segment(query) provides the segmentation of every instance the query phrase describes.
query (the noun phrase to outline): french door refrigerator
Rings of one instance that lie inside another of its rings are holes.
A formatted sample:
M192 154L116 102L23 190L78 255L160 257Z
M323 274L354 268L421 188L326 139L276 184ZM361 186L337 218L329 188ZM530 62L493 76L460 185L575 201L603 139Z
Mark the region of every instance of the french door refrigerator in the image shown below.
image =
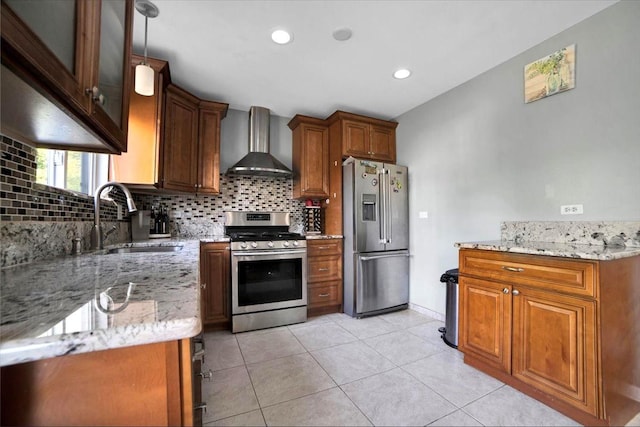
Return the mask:
M343 166L343 190L344 266L344 312L353 317L361 317L406 308L409 301L409 256L408 177L407 167L357 159L350 159Z

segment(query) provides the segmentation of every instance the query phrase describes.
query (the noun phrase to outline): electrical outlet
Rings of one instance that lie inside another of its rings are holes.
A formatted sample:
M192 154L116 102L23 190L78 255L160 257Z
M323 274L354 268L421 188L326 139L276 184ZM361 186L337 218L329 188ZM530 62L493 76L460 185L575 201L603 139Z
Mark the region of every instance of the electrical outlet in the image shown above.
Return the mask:
M419 218L422 219L427 219L428 217L428 211L419 211Z
M562 205L560 211L561 215L568 215L583 214L583 205L581 204L576 204L572 205Z

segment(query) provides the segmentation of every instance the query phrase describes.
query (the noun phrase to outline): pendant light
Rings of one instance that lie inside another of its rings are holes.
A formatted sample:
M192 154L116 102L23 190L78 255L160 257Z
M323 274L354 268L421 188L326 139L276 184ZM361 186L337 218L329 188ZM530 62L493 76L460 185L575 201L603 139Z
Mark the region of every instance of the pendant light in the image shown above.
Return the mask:
M145 17L145 28L144 51L144 58L142 63L136 66L135 71L135 92L144 96L154 96L154 71L152 67L147 64L147 28L148 18L154 18L158 16L159 10L150 0L137 0L135 4L135 9Z

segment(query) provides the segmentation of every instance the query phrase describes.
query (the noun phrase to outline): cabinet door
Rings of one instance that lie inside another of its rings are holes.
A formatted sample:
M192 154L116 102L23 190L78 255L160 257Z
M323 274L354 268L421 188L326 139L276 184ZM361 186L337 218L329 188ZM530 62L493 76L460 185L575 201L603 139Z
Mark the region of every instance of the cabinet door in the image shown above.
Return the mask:
M464 354L468 353L507 373L511 373L511 312L512 308L511 287L503 284L482 280L460 277L459 302L459 348Z
M228 243L205 243L201 245L200 256L202 317L204 325L227 327L230 320L230 301L229 299L231 282L230 271L230 247Z
M396 130L373 125L371 127L371 143L370 147L371 149L370 157L376 160L394 163L396 162L395 131Z
M166 97L164 139L162 153L161 188L189 192L195 192L198 181L198 99L189 94L171 85L167 88Z
M94 30L97 34L93 36L95 52L92 56L91 80L87 83L87 87L91 88L97 96L92 105L91 113L96 121L108 134L113 135L115 139L122 142L120 149L126 151L129 98L128 88L131 86L129 69L131 52L131 26L133 9L131 0L110 0L92 4L96 7L94 20L96 25Z
M82 36L91 29L91 6L89 2L73 0L45 0L35 1L13 0L2 0L2 43L9 45L14 49L34 67L38 74L51 83L50 90L65 97L78 108L86 110L90 107L89 98L84 91L84 82L88 78L86 64L90 49L89 39ZM4 61L5 47L3 45L3 63Z
M329 193L329 169L328 165L329 153L329 148L328 129L324 127L302 124L301 129L302 134L301 141L301 170L299 171L300 177L300 197L328 198Z
M219 175L220 153L220 142L219 138L220 132L220 113L216 110L212 110L205 107L199 109L199 162L198 166L199 176L197 190L198 193L214 194L219 194Z
M352 156L358 158L370 158L370 127L368 124L347 120L343 120L343 156Z
M596 343L595 338L596 327L595 314L595 302L549 292L532 290L520 287L513 291L513 349L512 376L597 417Z

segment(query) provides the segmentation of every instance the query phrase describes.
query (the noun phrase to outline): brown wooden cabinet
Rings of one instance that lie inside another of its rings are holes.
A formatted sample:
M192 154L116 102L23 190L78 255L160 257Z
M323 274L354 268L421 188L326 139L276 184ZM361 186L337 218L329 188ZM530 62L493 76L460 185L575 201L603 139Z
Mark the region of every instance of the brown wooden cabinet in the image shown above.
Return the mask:
M228 104L200 100L177 86L170 84L167 88L165 106L163 147L160 162L160 188L182 192L187 192L213 194L219 193L220 123L226 115Z
M190 339L127 347L52 358L3 367L1 371L2 380L1 393L1 425L147 425L151 426L192 425L194 406L192 391L191 352Z
M341 141L342 153L342 157L352 156L361 159L367 159L384 162L392 163L396 163L396 145L395 130L398 123L373 118L340 111L337 111L327 119L329 125L339 128L335 134Z
M186 193L219 194L220 132L221 121L226 115L228 104L202 100L177 86L170 83L168 65L165 61L150 59L149 63L156 71L156 92L153 97L145 97L132 93L133 108L129 117L131 149L129 153L110 157L110 179L125 183L134 190L143 191L160 189L167 192ZM134 65L138 63L138 57L134 57Z
M325 199L329 197L329 134L327 126L323 120L301 115L297 115L287 124L292 131L292 160L294 176L293 181L293 198L304 198Z
M230 259L230 245L227 241L223 243L201 243L200 250L201 299L201 314L203 325L209 329L229 329L231 317L231 307L230 294L231 290Z
M15 108L21 112L20 118L10 117L2 126L15 136L42 146L118 153L127 149L127 122L129 103L131 39L132 28L133 0L60 2L53 0L30 2L8 0L2 2L2 64L38 91L39 95L35 95L24 86L12 85L10 91ZM34 129L43 129L53 118L41 112L48 108L49 102L75 119L70 127L54 131L36 133ZM90 135L86 142L76 139L78 133ZM43 24L56 21L56 26ZM100 42L108 38L110 43ZM97 135L98 141L91 141Z
M628 384L637 387L640 382L640 375L631 374L630 378L613 369L606 368L603 362L610 352L617 353L629 372L640 367L640 363L633 354L640 341L639 333L633 334L624 341L615 343L605 338L606 330L630 328L630 312L640 313L636 303L616 301L617 309L609 307L612 299L620 298L624 301L639 295L637 284L640 279L640 257L608 261L591 261L462 249L460 256L459 348L464 353L466 362L533 396L582 423L591 424L623 424L640 411L640 402L619 396L623 391L616 387L609 391L602 384ZM625 312L617 312L622 304Z
M342 311L343 279L342 274L342 239L309 239L307 243L307 279L308 301L308 315L311 316Z

